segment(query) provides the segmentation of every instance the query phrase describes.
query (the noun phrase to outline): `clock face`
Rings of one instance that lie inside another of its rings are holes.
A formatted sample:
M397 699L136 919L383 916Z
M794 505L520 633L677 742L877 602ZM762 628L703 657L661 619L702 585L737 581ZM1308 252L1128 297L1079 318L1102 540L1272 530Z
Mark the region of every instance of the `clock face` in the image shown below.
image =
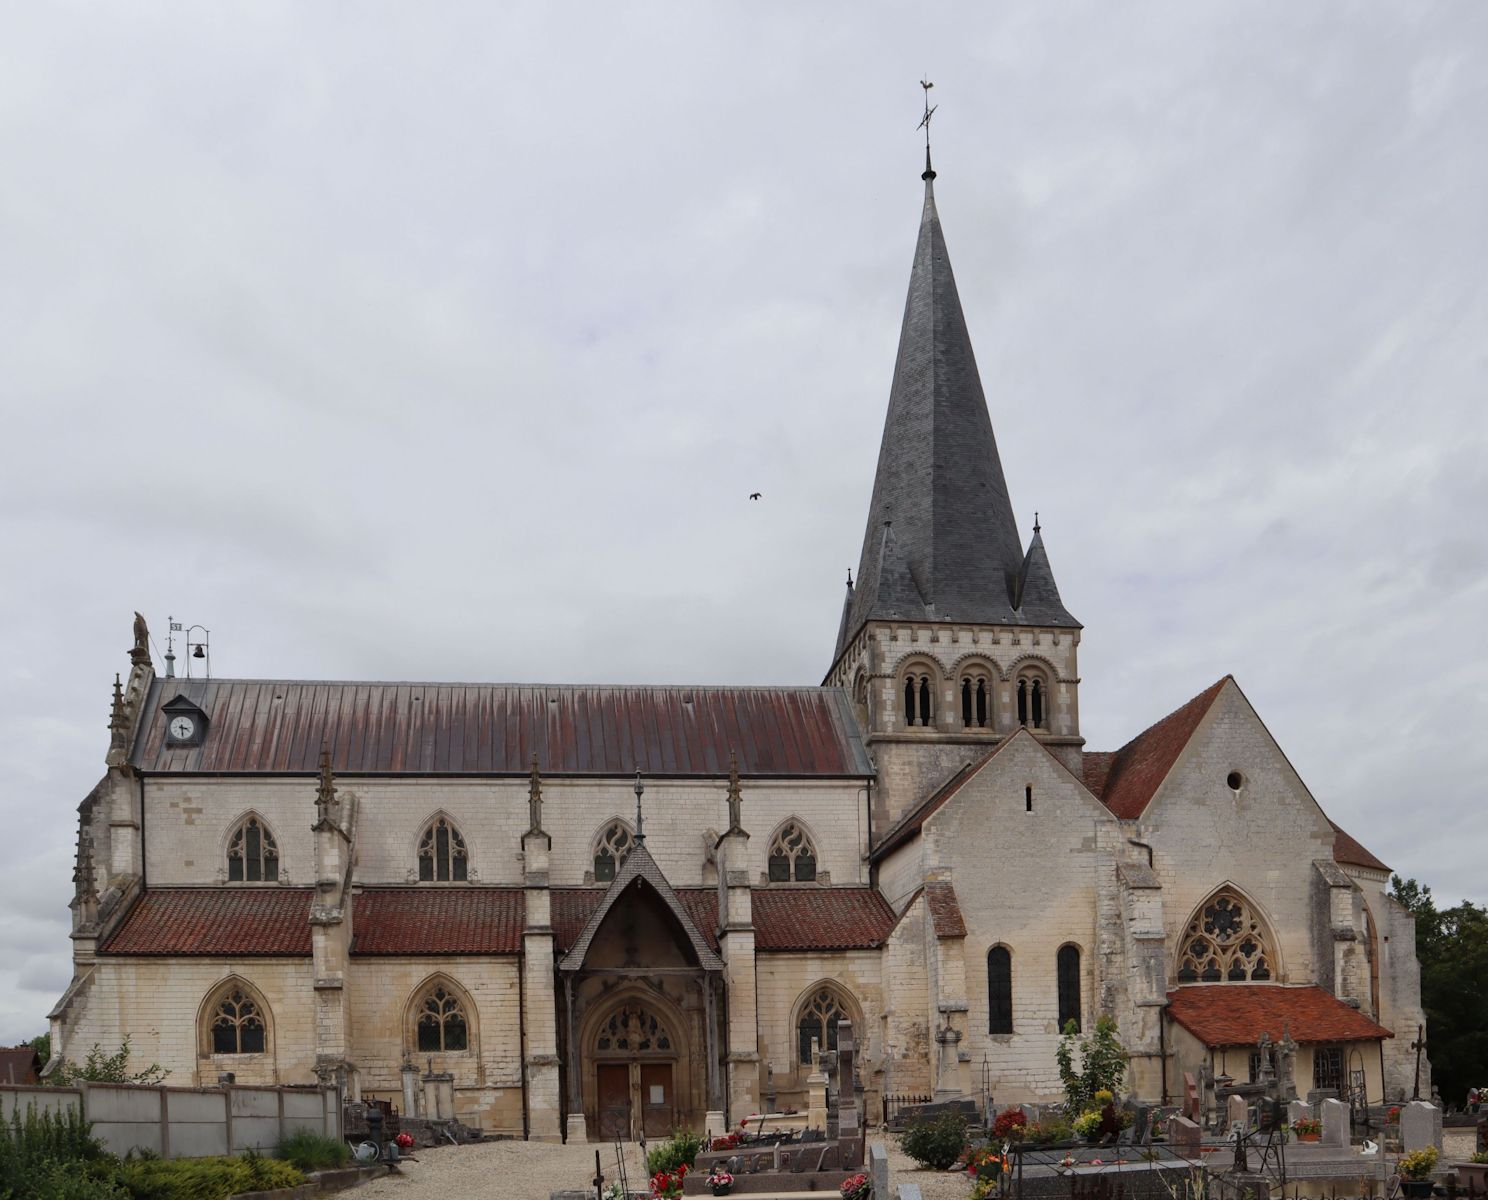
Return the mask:
M171 719L168 727L172 738L178 741L188 740L194 735L196 728L195 722L190 716L178 715Z

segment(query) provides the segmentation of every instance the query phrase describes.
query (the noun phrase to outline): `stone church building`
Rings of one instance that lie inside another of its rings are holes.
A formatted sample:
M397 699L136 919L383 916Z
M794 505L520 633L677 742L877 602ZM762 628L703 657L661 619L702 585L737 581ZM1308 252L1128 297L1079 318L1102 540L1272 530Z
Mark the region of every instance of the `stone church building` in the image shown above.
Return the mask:
M171 1083L339 1081L349 1094L419 1107L427 1101L487 1130L547 1139L626 1136L738 1121L766 1106L805 1108L812 1045L833 1046L839 1019L853 1021L870 1118L884 1094L993 1095L999 1104L1056 1097L1059 1030L1111 1014L1131 1055L1130 1087L1144 1099L1179 1101L1186 1072L1247 1077L1259 1038L1295 1041L1298 1088L1346 1088L1361 1074L1371 1100L1410 1092L1420 1003L1412 920L1387 894L1388 868L1329 819L1232 677L1222 678L1112 751L1087 750L1080 730L1080 624L1064 604L1037 524L1026 548L1017 527L926 167L924 204L861 556L821 686L565 686L175 678L156 672L139 618L127 677L115 683L105 775L80 806L71 984L51 1014L53 1054L75 1058L128 1037L137 1058L169 1068Z

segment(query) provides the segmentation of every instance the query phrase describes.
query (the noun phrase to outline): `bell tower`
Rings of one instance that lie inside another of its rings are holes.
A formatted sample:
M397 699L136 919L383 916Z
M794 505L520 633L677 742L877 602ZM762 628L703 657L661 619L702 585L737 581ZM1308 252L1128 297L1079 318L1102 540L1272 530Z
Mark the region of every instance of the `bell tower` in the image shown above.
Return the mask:
M1078 775L1081 763L1076 652L1082 627L1062 604L1037 519L1026 551L1020 537L938 213L927 143L924 200L887 412L856 580L849 578L835 654L824 683L847 689L879 774L874 820L879 830L1014 731L1026 727Z

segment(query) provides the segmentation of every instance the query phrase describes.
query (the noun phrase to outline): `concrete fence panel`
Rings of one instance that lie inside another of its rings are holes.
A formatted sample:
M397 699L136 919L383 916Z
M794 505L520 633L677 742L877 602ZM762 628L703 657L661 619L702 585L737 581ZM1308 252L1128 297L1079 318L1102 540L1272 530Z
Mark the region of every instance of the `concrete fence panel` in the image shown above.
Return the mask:
M9 1120L12 1113L29 1110L57 1113L79 1107L93 1126L93 1134L108 1151L122 1156L132 1150L146 1150L168 1157L194 1157L240 1153L249 1148L272 1153L285 1136L303 1129L333 1137L341 1137L341 1099L335 1088L254 1087L182 1088L121 1084L85 1084L80 1089L39 1086L0 1086L0 1119Z
M81 1093L77 1090L52 1087L19 1085L0 1088L0 1118L9 1123L14 1113L19 1113L23 1120L29 1107L39 1113L48 1112L57 1115L69 1109L76 1109L82 1102Z

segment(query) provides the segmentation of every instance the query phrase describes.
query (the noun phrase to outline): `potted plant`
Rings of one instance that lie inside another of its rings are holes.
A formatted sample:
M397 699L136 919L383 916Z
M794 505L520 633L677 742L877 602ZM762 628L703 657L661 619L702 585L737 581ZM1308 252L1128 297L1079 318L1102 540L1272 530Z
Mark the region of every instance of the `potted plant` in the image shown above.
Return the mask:
M734 1181L733 1175L721 1168L716 1168L707 1176L706 1181L715 1196L724 1196L729 1194Z
M1438 1151L1432 1146L1403 1155L1397 1162L1397 1172L1402 1181L1402 1191L1406 1197L1429 1197L1432 1193L1433 1185L1432 1176L1438 1161Z
M652 1200L676 1200L682 1195L685 1176L687 1172L687 1164L681 1163L672 1171L662 1170L653 1175L650 1182Z
M1293 1122L1291 1128L1298 1141L1315 1143L1320 1140L1322 1129L1322 1124L1320 1120L1311 1118L1300 1118Z
M1073 1122L1073 1130L1076 1136L1088 1141L1093 1141L1099 1137L1102 1115L1099 1111L1092 1110L1080 1114Z
M1488 1151L1479 1151L1472 1154L1467 1161L1455 1164L1460 1184L1463 1188L1480 1193L1488 1193Z
M839 1189L842 1200L869 1200L872 1193L872 1184L868 1174L858 1173L845 1178Z

